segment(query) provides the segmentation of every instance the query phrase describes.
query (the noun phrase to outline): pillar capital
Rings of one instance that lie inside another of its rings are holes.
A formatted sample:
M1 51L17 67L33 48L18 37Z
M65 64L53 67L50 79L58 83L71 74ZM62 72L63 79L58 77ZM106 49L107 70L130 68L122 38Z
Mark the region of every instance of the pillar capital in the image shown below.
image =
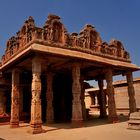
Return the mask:
M132 71L128 70L125 72L125 75L132 75Z
M108 76L109 73L109 75L113 73L113 69L110 67L106 68L102 71L105 73L105 76Z
M34 57L32 60L32 70L33 74L36 73L40 73L41 71L41 61L39 57Z

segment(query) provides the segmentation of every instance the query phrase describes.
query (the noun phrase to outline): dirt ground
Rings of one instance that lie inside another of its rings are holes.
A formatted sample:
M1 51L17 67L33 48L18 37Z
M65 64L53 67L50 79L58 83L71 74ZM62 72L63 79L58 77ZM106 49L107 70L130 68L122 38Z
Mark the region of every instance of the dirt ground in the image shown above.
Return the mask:
M30 129L30 128L29 124L25 123L21 123L19 128L10 129L9 125L1 125L0 128L0 140L45 140L95 140L121 140L140 140L140 131L138 130L133 130L127 129L127 122L126 120L122 120L118 123L110 124L106 120L96 119L97 118L93 119L84 123L83 127L79 128L72 128L70 123L67 123L63 124L63 123L48 125L43 125L43 129L47 130L47 132L45 133L33 135L26 132Z

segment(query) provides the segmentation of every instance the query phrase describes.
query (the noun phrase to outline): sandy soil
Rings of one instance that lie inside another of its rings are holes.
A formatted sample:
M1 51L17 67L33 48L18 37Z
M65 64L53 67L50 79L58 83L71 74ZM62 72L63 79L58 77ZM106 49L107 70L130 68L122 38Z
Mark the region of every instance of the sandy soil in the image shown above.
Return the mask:
M30 129L29 124L23 123L21 123L19 128L15 128L13 129L9 128L9 125L1 125L0 128L0 140L45 140L95 140L93 139L98 140L140 140L140 131L138 130L133 130L127 129L127 121L123 121L118 123L112 124L108 124L107 120L94 119L84 123L84 126L80 128L72 128L70 123L60 124L53 124L48 126L46 125L43 126L43 130L44 129L48 131L45 133L33 135L26 132Z

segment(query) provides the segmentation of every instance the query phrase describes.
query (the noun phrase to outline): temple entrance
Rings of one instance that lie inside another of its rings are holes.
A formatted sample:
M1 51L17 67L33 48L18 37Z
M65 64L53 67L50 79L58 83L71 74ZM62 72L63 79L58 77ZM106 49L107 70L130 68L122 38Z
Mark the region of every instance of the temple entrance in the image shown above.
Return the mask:
M72 114L72 79L70 74L57 74L54 78L53 87L54 97L53 101L54 109L54 121L57 122L66 122L71 120Z

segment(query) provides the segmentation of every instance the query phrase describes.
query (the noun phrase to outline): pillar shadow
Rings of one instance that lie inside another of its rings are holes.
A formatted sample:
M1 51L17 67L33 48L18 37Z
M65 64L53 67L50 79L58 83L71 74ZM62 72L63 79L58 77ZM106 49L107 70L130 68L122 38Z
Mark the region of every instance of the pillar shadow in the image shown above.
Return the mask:
M95 117L91 117L91 118L83 122L82 128L83 127L94 127L98 126L111 124L108 120L108 118L100 119L102 118ZM55 131L61 129L70 129L81 128L79 127L73 127L73 126L71 122L67 122L69 123L61 123L47 124L43 124L43 126L47 126L49 128L48 131ZM128 116L120 115L118 116L119 120L117 123L125 122L128 121Z

